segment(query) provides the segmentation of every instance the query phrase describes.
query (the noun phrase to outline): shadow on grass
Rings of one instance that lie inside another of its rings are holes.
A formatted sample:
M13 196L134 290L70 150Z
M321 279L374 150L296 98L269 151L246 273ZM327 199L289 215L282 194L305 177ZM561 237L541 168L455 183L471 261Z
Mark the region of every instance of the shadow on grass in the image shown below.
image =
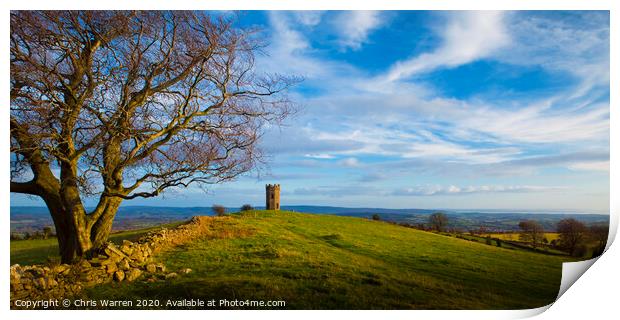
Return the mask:
M270 301L275 300L288 301L283 295L278 293L277 286L260 280L248 279L220 279L211 281L202 279L187 278L154 282L141 281L132 283L112 283L88 289L86 293L88 299L108 299L112 297L116 300L159 300L158 306L152 306L146 309L279 309L289 309L285 307L272 307L248 306L240 307L232 305L226 305L223 300L231 301L238 300ZM193 300L203 300L207 305L212 300L215 305L177 307L173 303L177 303L181 300ZM104 308L106 309L138 309L133 307Z

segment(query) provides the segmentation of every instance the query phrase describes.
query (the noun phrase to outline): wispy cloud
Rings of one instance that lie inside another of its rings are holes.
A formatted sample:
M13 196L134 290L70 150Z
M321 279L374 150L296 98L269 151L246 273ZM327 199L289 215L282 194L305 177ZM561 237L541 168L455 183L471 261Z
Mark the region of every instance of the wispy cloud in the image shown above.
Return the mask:
M468 11L429 13L354 11L340 12L298 11L256 12L261 24L266 16L265 34L269 44L257 58L256 71L303 76L305 80L291 92L291 98L301 106L300 112L283 127L265 131L261 144L275 173L261 177L265 180L287 180L284 191L289 199L329 199L333 202L345 201L354 207L364 203L412 207L424 202L435 207L445 205L444 195L472 195L467 203L466 197L452 198L454 203L479 206L477 194L492 194L487 202L509 206L537 203L545 207L552 197L557 204L587 207L592 204L604 209L608 205L609 133L609 12L519 12ZM239 180L236 191L216 188L216 196L235 202L249 194L261 204L262 194L256 195L256 182L249 178ZM465 82L474 93L463 95L444 93L444 87L457 87ZM483 77L463 78L463 72L481 76L492 73L491 80L481 83ZM519 80L514 88L503 78L507 73ZM540 186L541 180L549 184L566 185L568 189ZM522 89L532 78L541 88ZM416 195L414 203L405 201ZM499 83L500 91L491 87Z
M305 10L303 11L294 11L293 14L298 22L306 26L310 26L311 27L318 25L321 21L324 11Z
M298 19L304 20L309 23L313 21L305 15L291 16L290 12L270 11L268 14L269 22L271 29L270 45L266 52L267 56L260 56L258 66L264 70L264 71L298 75L308 77L316 77L327 76L329 66L319 59L314 57L309 54L312 48L310 42L302 33L291 26Z
M323 186L296 188L291 192L286 193L299 196L315 196L320 195L329 197L356 196L370 195L375 196L419 196L462 195L480 193L525 193L549 191L561 191L566 189L566 187L550 186L522 185L511 185L507 186L501 185L458 186L454 185L443 186L441 185L422 185L406 188L401 188L393 190L385 189L373 186L353 185L346 185L344 186Z
M556 102L545 100L516 110L485 106L470 108L471 114L454 125L456 128L486 133L501 141L539 143L555 143L598 140L605 139L609 131L609 109L607 104L597 103L581 105L570 109L571 105L575 106L575 102L565 100ZM564 104L564 108L554 108L559 104Z
M442 42L438 48L431 52L422 54L394 64L384 77L388 81L394 81L424 72L428 72L440 68L447 68L457 66L487 57L509 43L510 39L504 24L505 13L500 11L469 11L448 14L446 27L441 30Z
M426 32L423 45L411 47L409 55L404 40L397 59L377 56L369 42L385 45L380 37L373 37L373 32L387 33L400 26L392 23L399 13L387 16L378 12L268 12L270 45L257 65L269 72L301 75L306 79L292 97L304 107L287 127L266 132L261 144L272 157L274 168L285 168L284 172L321 173L324 178L290 179L286 191L292 199L349 198L352 204L374 196L403 204L411 196L430 195L425 199L441 206L442 195L471 195L496 193L490 198L506 200L527 197L529 193L540 193L562 201L578 203L582 198L565 199L563 192L577 196L582 179L588 179L592 186L605 186L605 174L609 169L609 66L608 47L609 31L604 12L571 16L542 12L452 12L432 13L433 23L413 32ZM535 77L554 78L553 84L544 84L532 94L516 88L498 92L481 83L472 95L460 98L446 95L434 82L435 77L451 77L452 73L470 69L452 70L467 65L476 70L480 64L497 72L524 75L534 71ZM550 172L562 172L571 178L547 181L571 187L566 189L538 186ZM409 180L421 185L408 187ZM603 189L593 192L605 197ZM470 181L477 186L461 186ZM364 65L363 59L376 59ZM471 64L482 60L486 63Z
M293 190L293 192L282 192L298 196L319 196L334 197L355 196L374 195L378 195L383 194L383 191L375 187L369 186L325 186L309 187L297 188Z
M567 72L575 76L579 83L569 96L574 98L586 95L595 87L602 87L607 91L609 84L609 13L593 11L587 12L580 12L564 12L560 15L555 15L548 12L523 12L512 14L509 19L510 31L513 42L507 49L496 52L494 58L500 61L518 65L539 66L549 70Z
M381 26L384 22L384 17L380 11L374 11L357 10L353 11L343 11L337 19L337 29L339 36L339 45L344 49L359 50L368 39L370 33L375 29Z
M320 159L334 159L335 157L335 156L328 154L322 153L318 153L320 154L305 154L304 156L309 158Z
M337 163L341 165L341 166L354 168L356 167L360 167L361 165L360 161L356 158L354 157L350 157L341 160Z
M447 195L460 195L476 193L518 193L537 192L553 190L560 190L565 189L564 187L532 186L524 185L526 186L504 186L500 185L498 186L494 185L470 186L461 187L453 185L445 186L436 185L432 186L425 185L427 186L415 186L415 187L399 189L392 192L392 195L401 196L424 196Z

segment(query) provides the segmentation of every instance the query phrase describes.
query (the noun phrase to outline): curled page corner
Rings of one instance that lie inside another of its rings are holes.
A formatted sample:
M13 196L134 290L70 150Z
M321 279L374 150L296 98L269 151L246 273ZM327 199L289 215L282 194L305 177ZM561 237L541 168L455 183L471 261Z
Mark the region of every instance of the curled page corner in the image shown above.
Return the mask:
M618 214L610 214L610 219L607 244L602 254L594 258L587 260L575 262L567 262L562 264L562 277L560 287L556 301L590 268L599 258L607 252L612 244L616 236L618 228Z
M562 275L560 287L556 301L590 268L598 259L600 256L587 260L575 262L571 262L563 263L562 268Z
M549 309L553 304L556 301L544 306L536 308L523 310L517 315L518 314L515 314L519 319L530 318L537 316L543 313Z

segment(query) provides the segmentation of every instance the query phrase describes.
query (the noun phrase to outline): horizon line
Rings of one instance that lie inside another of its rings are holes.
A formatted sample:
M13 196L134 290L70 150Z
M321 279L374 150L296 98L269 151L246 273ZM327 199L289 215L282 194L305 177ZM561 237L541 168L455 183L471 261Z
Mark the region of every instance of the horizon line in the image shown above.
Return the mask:
M414 208L410 207L406 208L369 207L354 207L330 205L317 205L295 204L291 204L287 205L281 205L282 208L295 206L314 207L328 207L348 209L376 209L399 210L427 210L450 211L493 211L496 213L500 213L503 211L507 211L510 213L528 213L528 211L534 213L544 213L548 212L559 213L565 212L570 213L610 215L610 210L587 210L589 211L578 209L518 209L496 208ZM206 206L178 206L156 205L121 205L119 209L123 207L140 207L163 208L211 208L214 204ZM20 207L43 208L47 209L47 206L35 205L10 205L10 208L14 207L16 208ZM226 208L238 208L242 206L223 206ZM265 207L264 206L253 206L259 208ZM86 208L90 208L92 206L86 206Z

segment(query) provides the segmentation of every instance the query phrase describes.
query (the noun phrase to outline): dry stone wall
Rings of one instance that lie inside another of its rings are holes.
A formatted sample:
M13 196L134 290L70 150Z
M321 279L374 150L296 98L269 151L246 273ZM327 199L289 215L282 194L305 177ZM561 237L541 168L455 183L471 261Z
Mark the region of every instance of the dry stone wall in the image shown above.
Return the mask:
M164 279L168 279L178 276L178 272L183 273L192 272L189 268L169 273L164 264L155 262L153 258L154 254L172 246L178 245L202 236L209 232L209 219L215 219L210 217L193 217L189 222L173 229L163 229L149 233L134 242L124 240L120 247L109 241L98 256L72 265L62 264L53 266L41 265L21 266L17 264L10 267L10 289L11 307L15 300L30 300L57 299L75 296L83 289L92 286L113 281L122 282L129 282L137 280L147 274L156 275ZM155 281L152 276L148 280Z

